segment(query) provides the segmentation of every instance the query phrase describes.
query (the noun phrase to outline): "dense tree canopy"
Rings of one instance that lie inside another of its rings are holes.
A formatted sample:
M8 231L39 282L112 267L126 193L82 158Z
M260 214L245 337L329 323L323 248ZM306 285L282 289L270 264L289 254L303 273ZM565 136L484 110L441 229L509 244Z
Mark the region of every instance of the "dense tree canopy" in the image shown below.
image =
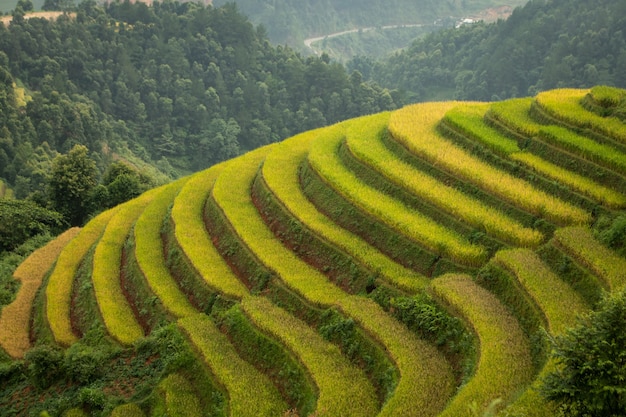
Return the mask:
M23 171L19 158L31 160L33 153L46 154L49 162L57 152L65 153L77 144L86 145L93 154L101 173L106 168L107 152L124 148L173 175L201 169L250 149L279 140L301 131L363 114L398 107L397 96L375 84L350 79L343 66L329 62L328 57L304 58L289 48L270 46L262 28L255 29L233 4L217 8L196 3L158 2L150 7L143 3L115 2L102 7L91 0L78 5L76 17L61 16L55 22L37 18L15 21L7 27L0 27L0 63L5 96L0 96L0 105L12 108L2 116L13 120L13 127L5 123L12 138L0 139L0 158L4 161L0 175L13 185L22 177L31 181L22 196L38 189L38 184L32 184L32 170ZM14 80L24 83L28 103L16 103ZM18 112L27 115L18 124Z
M407 50L396 54L388 61L369 68L375 80L383 85L408 91L411 101L424 101L444 98L451 99L494 100L518 96L532 95L541 90L559 87L588 87L598 84L626 87L626 6L626 2L619 0L602 0L591 2L583 0L531 0L522 8L516 9L508 20L489 25L476 24L434 33L416 42Z

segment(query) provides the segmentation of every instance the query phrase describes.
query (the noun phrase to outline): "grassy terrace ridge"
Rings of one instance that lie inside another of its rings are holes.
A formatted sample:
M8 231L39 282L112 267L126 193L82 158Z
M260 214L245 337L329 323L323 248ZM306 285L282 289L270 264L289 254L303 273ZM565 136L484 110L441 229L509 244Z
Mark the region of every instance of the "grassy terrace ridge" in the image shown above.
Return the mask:
M597 183L583 175L555 164L534 153L520 150L516 141L505 136L496 129L485 123L484 118L487 108L485 104L465 104L447 111L442 121L446 126L472 141L477 142L490 149L500 156L519 162L528 168L551 180L555 180L575 191L587 196L611 208L620 208L626 205L626 196L612 189Z
M562 126L554 125L543 125L531 118L529 111L533 98L526 99L514 99L493 103L485 117L487 123L495 125L496 129L514 133L523 136L517 140L530 148L536 148L537 142L559 149L569 166L578 165L586 161L591 164L587 172L602 171L597 173L597 179L619 191L623 191L626 180L622 175L626 173L626 148L612 146L608 143L601 142L576 133ZM583 161L575 159L580 157ZM603 168L610 171L600 170Z
M526 249L511 249L497 252L492 261L503 267L514 275L538 305L545 316L548 330L552 333L560 333L573 324L577 314L585 312L589 307L586 303L571 287L556 276L548 266L544 264L534 252Z
M569 227L557 230L554 236L555 243L562 250L569 255L599 278L608 288L612 292L620 290L626 287L626 260L618 255L595 239L591 230L585 227Z
M512 153L519 152L520 148L516 141L506 136L501 134L496 130L484 123L483 120L492 103L463 103L447 111L441 121L443 123L458 131L469 138L478 142L501 156L506 156Z
M432 281L432 288L434 293L462 315L476 332L480 345L480 357L475 374L459 391L439 417L455 417L467 414L468 405L475 401L481 412L494 400L500 398L504 405L515 399L515 396L533 380L533 369L528 341L516 320L492 293L474 283L468 275L447 274Z
M577 315L587 312L590 306L568 285L556 276L548 266L544 264L534 252L524 249L513 249L498 252L493 259L495 263L503 267L514 275L539 306L545 317L547 324L547 328L552 335L562 334L568 327L575 326ZM527 417L552 415L554 411L551 405L547 403L536 390L539 385L536 381L524 394L507 409L508 413L514 411L523 412ZM547 362L537 379L554 370L555 364L552 360Z
M109 221L117 211L118 206L102 213L88 223L72 241L68 243L59 256L57 262L46 287L46 317L56 342L65 346L69 346L78 340L77 336L73 333L70 313L71 303L71 289L75 275L83 259L87 253L100 237Z
M168 312L178 318L194 314L196 310L178 287L165 262L161 236L163 220L168 214L169 208L175 197L189 178L185 178L163 188L163 189L145 209L137 221L134 228L135 242L135 254L137 263L151 290L161 301Z
M209 286L217 290L225 296L231 298L240 299L248 293L247 288L234 275L226 263L215 248L205 228L203 217L203 207L215 181L224 168L225 164L220 164L194 175L188 180L175 199L172 209L171 217L174 224L174 234L177 242L193 266Z
M591 221L591 215L585 211L535 188L528 183L498 169L472 156L449 141L442 138L434 129L436 122L444 116L447 111L459 104L457 102L415 104L393 112L390 119L389 128L393 138L413 153L465 180L475 184L489 193L537 216L560 225L585 224Z
M252 182L266 154L272 150L266 147L250 153L231 162L217 180L213 189L213 197L244 244L289 287L313 304L323 306L336 306L355 321L373 338L385 347L401 373L400 380L392 396L383 406L380 416L433 416L442 410L453 389L453 378L450 366L435 348L418 339L403 326L389 316L373 301L357 296L349 295L330 283L325 276L301 260L278 241L262 219L252 203L249 191Z
M257 326L281 340L284 345L290 348L306 365L319 390L316 412L320 416L374 416L378 414L379 408L374 389L367 379L364 373L349 362L341 353L338 347L327 341L307 325L282 309L271 303L268 299L259 297L247 297L242 300L242 307L245 312Z
M30 325L31 313L36 294L45 276L51 268L62 250L79 232L80 228L76 227L69 229L41 248L32 253L14 272L13 278L22 283L13 302L0 310L0 345L12 358L22 358L27 350L31 347L30 338Z
M318 235L333 245L343 250L373 271L379 272L383 279L410 293L414 293L424 288L428 282L427 278L398 264L359 237L340 227L322 213L306 198L299 185L298 173L301 162L305 159L311 143L318 135L320 131L311 131L299 135L282 142L266 157L262 169L262 177L269 188L291 214Z
M349 134L347 138L347 144L353 155L372 169L377 170L396 185L403 187L413 194L428 201L453 216L461 219L476 228L509 244L527 247L534 247L542 241L543 235L538 231L525 227L498 210L484 204L480 201L457 190L416 169L409 164L397 158L379 139L365 135ZM382 128L386 128L388 123L378 126L366 126L373 131L378 131ZM377 119L371 119L373 123Z
M261 416L274 417L282 415L287 409L287 405L283 400L278 391L267 377L251 365L240 358L226 336L220 332L208 316L198 312L198 314L179 319L178 324L188 336L192 343L199 351L204 360L217 380L225 389L229 398L228 404L230 415L235 416Z
M557 89L539 93L535 98L534 104L538 109L567 127L583 129L587 129L615 140L622 144L626 144L626 125L617 118L600 116L582 107L581 100L591 91L580 89Z
M618 106L620 103L626 99L626 91L620 88L603 85L593 86L588 96L592 99L595 104L604 108L610 108Z
M185 377L177 373L172 373L159 383L158 389L162 393L163 409L163 414L172 417L203 417L201 405L192 385Z
M363 123L368 123L368 118L382 118L385 114L371 116L367 116L330 127L312 143L308 156L308 160L313 168L321 178L355 206L368 213L375 219L383 222L401 234L405 235L430 251L449 258L460 264L468 266L480 266L486 259L486 252L484 248L473 244L463 237L418 212L410 209L401 202L365 184L352 172L344 166L337 152L339 147L351 126Z
M511 159L518 161L545 176L561 183L580 193L585 195L611 208L617 209L626 206L626 196L609 188L603 186L585 177L551 163L531 153L525 152L511 154Z
M120 281L123 258L122 254L124 245L134 224L145 208L155 197L161 189L157 188L149 191L134 199L121 205L115 215L110 219L100 240L97 245L94 253L92 279L95 294L99 309L108 332L111 336L124 345L129 345L144 336L144 332L133 311L122 289Z

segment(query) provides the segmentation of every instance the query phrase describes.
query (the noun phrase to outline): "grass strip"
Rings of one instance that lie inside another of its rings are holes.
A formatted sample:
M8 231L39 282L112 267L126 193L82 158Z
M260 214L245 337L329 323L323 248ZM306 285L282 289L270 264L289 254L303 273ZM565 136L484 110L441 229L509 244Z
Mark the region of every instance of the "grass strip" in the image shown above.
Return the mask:
M498 252L494 258L494 262L512 272L540 307L546 318L549 332L553 335L563 333L566 329L575 325L577 316L589 309L588 305L574 290L551 271L534 252L524 249L512 249ZM535 382L511 406L507 408L507 412L517 412L529 417L551 415L554 411L552 405L547 403L538 392L541 378L554 370L556 364L551 358L544 367Z
M538 231L525 227L498 210L484 204L480 201L465 194L453 187L448 186L432 177L416 169L411 165L397 158L378 138L374 138L369 135L362 135L348 134L347 143L351 151L357 158L370 167L379 171L387 178L395 184L405 188L413 194L430 202L442 210L482 231L503 241L516 246L533 247L539 244L544 236ZM387 126L371 124L367 129L371 131L379 131Z
M449 110L458 104L454 102L426 103L408 106L391 114L389 129L394 138L413 153L467 181L473 183L496 196L537 216L562 225L590 223L591 217L589 213L537 189L525 181L519 179L482 161L439 136L435 130L436 123Z
M413 293L423 288L428 282L427 278L398 264L359 237L340 227L317 209L306 197L299 185L298 173L301 162L305 159L311 143L320 132L310 131L282 142L275 150L266 157L262 170L263 177L267 185L290 213L319 236L347 253L371 270L380 273L382 278L404 290Z
M468 405L475 401L480 415L495 399L502 399L504 405L513 400L516 394L531 382L534 374L528 341L524 335L517 321L493 294L473 282L469 276L448 274L433 280L432 287L434 293L458 311L467 321L477 334L480 345L480 356L475 374L459 391L439 417L455 417L468 414Z
M287 409L287 405L282 399L279 392L272 384L270 380L251 365L240 358L237 353L224 334L219 331L208 316L198 312L198 314L179 319L178 324L187 335L193 345L198 349L204 360L216 378L225 388L229 397L229 410L231 416L263 416L274 417L282 415Z
M206 230L203 218L203 209L206 200L218 175L222 172L224 165L220 164L194 175L188 180L175 199L171 215L175 226L174 233L176 240L191 263L209 286L217 290L227 297L239 299L246 295L248 291L244 285L232 274L230 269L216 250Z
M138 219L134 228L136 261L143 275L154 293L161 301L168 312L178 318L193 314L197 312L186 297L181 291L174 279L171 275L164 258L161 235L162 224L174 199L187 180L183 179L166 187L146 208Z
M62 250L79 232L80 228L71 228L44 246L35 251L17 267L13 275L14 279L20 281L21 285L13 302L0 310L0 345L12 358L22 358L24 354L30 347L30 322L35 296L45 277L53 265Z
M540 173L594 199L599 202L609 207L616 209L626 206L626 196L611 189L601 185L585 177L551 163L533 154L526 152L519 152L509 155L512 159L518 161Z
M588 269L604 283L605 283L611 292L619 291L626 286L626 261L601 243L594 237L591 229L584 227L570 227L557 230L554 237L556 245L565 252Z
M556 89L539 93L535 98L535 103L542 111L568 127L583 129L588 129L596 133L604 135L621 143L626 145L626 125L617 118L609 117L603 117L585 109L581 105L581 100L591 91L582 89Z
M362 124L367 124L369 118L376 118L382 116L376 115L354 119L349 122L331 127L313 142L309 151L308 160L315 171L328 183L355 206L368 213L380 221L395 229L399 234L403 234L431 251L450 258L463 265L472 266L480 266L486 259L486 252L483 247L472 244L466 239L430 218L410 209L401 202L365 184L343 165L338 154L338 149L346 134L346 129L357 128Z
M138 321L120 285L120 276L122 264L122 253L125 242L131 232L132 227L145 208L155 197L161 189L151 190L132 200L121 205L109 222L94 252L92 281L97 303L107 330L111 336L124 345L129 345L144 335L144 331Z
M102 213L87 223L76 237L66 245L59 257L46 287L46 316L56 342L62 345L68 346L77 341L77 336L73 333L70 313L72 288L74 277L83 259L90 249L101 236L107 224L117 211L117 207Z
M351 364L342 354L338 347L325 340L317 333L303 322L273 304L269 300L259 297L246 297L242 302L243 309L258 327L273 335L280 340L301 359L309 371L319 390L319 396L317 402L317 414L321 416L372 416L377 415L379 409L374 390L362 371Z
M357 296L349 295L330 283L324 275L307 264L282 245L263 221L252 203L249 192L250 186L263 159L270 150L266 146L230 162L215 184L213 194L215 200L242 241L259 259L263 264L272 269L285 284L312 304L320 306L336 306L355 321L374 339L384 346L400 371L400 380L392 396L383 406L380 416L431 416L442 410L453 389L453 377L451 368L440 353L432 346L418 339L407 329L389 316L373 301Z
M166 415L170 417L202 417L203 414L200 402L191 383L183 376L177 373L172 373L159 383L159 389L163 392L165 399L165 407Z

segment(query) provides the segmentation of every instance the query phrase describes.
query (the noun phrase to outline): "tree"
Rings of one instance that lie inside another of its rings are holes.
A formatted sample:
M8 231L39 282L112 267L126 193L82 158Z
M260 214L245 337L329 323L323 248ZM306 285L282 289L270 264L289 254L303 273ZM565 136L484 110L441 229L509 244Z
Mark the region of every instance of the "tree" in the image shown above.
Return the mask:
M40 234L46 234L53 235L58 233L66 226L60 214L39 206L31 201L25 200L18 200L0 199L0 252L13 250L30 238Z
M558 362L557 370L546 376L543 382L542 393L548 400L559 403L564 415L575 417L599 416L614 417L626 415L626 334L623 327L626 322L626 290L614 296L603 299L598 310L581 317L577 326L553 340L553 356Z
M88 216L88 198L97 183L97 175L96 164L88 155L88 149L83 145L75 145L67 154L59 155L53 160L52 171L49 181L49 190L51 202L56 210L64 215L65 219L73 226L81 226Z

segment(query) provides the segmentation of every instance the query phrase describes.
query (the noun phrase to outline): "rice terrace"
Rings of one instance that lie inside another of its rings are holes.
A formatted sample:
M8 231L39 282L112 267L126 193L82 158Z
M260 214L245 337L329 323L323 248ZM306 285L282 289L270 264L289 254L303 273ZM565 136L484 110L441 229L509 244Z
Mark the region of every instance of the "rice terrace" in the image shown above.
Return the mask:
M544 377L560 365L550 355L550 339L576 324L578 315L593 310L606 293L619 293L626 285L626 260L599 238L614 229L626 207L626 123L623 110L626 90L600 86L588 90L560 89L498 102L441 102L410 105L399 110L365 116L296 135L153 190L97 216L81 229L71 229L31 255L13 274L22 284L15 300L0 311L0 344L6 357L0 369L0 393L1 416L44 415L183 416L551 416L555 407L536 390ZM29 377L16 377L26 365Z

